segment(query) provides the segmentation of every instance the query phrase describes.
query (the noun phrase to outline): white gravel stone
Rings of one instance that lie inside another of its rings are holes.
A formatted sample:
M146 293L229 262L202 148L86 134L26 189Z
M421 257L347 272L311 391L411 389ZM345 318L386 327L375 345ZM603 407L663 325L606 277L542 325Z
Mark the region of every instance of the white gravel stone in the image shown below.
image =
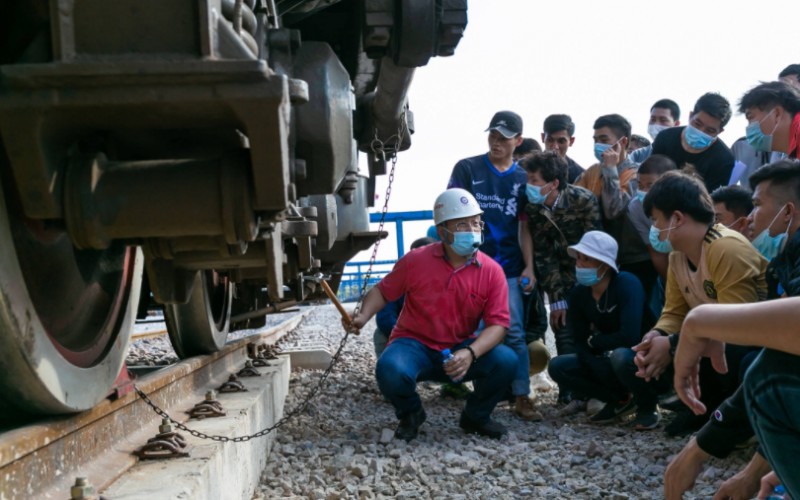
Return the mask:
M463 402L439 398L437 383L422 383L417 385L428 417L417 438L408 444L393 437L397 422L391 405L380 394L374 376L375 359L372 344L373 322L364 327L360 336L349 336L339 362L308 410L280 428L255 498L369 499L376 498L434 499L533 498L608 499L663 498L663 473L670 460L683 446L688 438L667 438L662 431L636 432L624 425L599 426L588 423L585 413L567 417L557 417L556 390L538 393L538 406L546 421L535 423L520 421L505 403L498 406L492 417L509 428L509 435L497 441L463 433L457 424ZM295 332L279 344L285 349L324 345L333 354L340 344L343 334L338 314L331 305L316 308ZM709 498L723 481L741 468L752 455L753 448L734 453L727 461L714 459L685 498ZM296 407L317 384L322 371L293 371L284 413ZM663 413L665 422L672 418L668 411Z

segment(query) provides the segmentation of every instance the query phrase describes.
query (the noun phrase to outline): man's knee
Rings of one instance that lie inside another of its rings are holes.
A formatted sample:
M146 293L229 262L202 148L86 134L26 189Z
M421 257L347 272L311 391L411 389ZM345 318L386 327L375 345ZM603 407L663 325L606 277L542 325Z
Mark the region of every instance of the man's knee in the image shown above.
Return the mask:
M574 363L573 359L577 356L573 354L567 354L563 355L559 355L549 361L548 368L548 372L551 379L558 383L562 381L566 378L566 374L568 370L568 367Z
M611 365L614 372L618 376L627 374L632 371L636 372L636 366L634 361L636 353L631 348L621 347L612 351L610 358Z
M375 371L377 381L382 387L386 387L407 384L415 384L416 381L407 364L403 362L403 357L399 356L383 355L377 360ZM390 351L385 351L385 354L390 354Z
M496 371L513 378L519 359L515 351L509 347L503 344L499 344L483 355L488 363L490 364L490 372Z

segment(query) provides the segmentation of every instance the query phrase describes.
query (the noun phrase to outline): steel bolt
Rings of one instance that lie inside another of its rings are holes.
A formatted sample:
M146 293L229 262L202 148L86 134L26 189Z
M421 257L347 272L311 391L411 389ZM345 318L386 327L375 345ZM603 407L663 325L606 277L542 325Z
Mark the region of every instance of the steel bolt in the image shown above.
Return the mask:
M159 427L159 433L164 434L164 433L168 433L173 431L173 428L169 420L165 418L162 418L162 422L160 426Z
M86 499L95 494L95 490L93 486L89 483L87 477L77 477L75 481L75 485L71 487L70 494L71 492L71 500L81 500Z

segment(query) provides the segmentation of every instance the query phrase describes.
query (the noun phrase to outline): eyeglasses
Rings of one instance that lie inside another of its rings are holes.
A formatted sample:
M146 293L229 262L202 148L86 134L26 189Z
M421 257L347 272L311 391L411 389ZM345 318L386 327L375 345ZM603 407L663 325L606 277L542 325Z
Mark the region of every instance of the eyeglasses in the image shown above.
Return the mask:
M483 221L475 221L473 222L461 222L457 223L455 227L455 231L460 232L465 232L470 231L475 232L484 230L485 224Z

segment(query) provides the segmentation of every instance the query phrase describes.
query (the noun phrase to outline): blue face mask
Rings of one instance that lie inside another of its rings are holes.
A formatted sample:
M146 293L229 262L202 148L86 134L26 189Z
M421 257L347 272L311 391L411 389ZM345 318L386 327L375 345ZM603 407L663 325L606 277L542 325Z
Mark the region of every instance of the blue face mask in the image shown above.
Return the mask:
M600 277L597 273L598 268L586 268L576 267L576 277L577 281L580 285L587 286L592 286L598 284L602 280L606 273L605 271Z
M463 257L468 257L475 253L483 242L483 232L461 231L456 232L452 232L454 239L453 243L450 245L454 252Z
M526 195L530 203L537 204L543 204L547 197L551 193L543 194L541 193L543 186L538 186L530 184L526 184Z
M684 136L687 144L694 149L704 149L710 146L714 142L715 138L697 129L690 125L687 125L685 129Z
M774 111L774 109L758 121L749 123L746 128L746 140L755 150L763 152L772 152L772 141L774 132L779 123L775 123L775 127L769 135L764 134L761 129L761 122Z
M664 230L660 230L655 227L651 225L649 235L649 241L654 250L658 252L667 254L673 251L672 246L669 240L669 232L673 228L671 225L666 229L664 229L668 232L666 237L663 241L659 239L660 233L664 231Z
M644 200L647 194L647 191L637 190L636 195L636 197L643 205L644 201Z
M594 143L594 154L597 160L601 163L604 161L602 156L605 151L614 145L599 143Z
M779 216L782 212L786 205L783 206L778 212L768 227L761 232L757 237L752 240L752 245L769 261L773 260L782 250L788 235L788 226L786 232L772 237L769 233L770 229ZM791 227L791 219L789 225Z

